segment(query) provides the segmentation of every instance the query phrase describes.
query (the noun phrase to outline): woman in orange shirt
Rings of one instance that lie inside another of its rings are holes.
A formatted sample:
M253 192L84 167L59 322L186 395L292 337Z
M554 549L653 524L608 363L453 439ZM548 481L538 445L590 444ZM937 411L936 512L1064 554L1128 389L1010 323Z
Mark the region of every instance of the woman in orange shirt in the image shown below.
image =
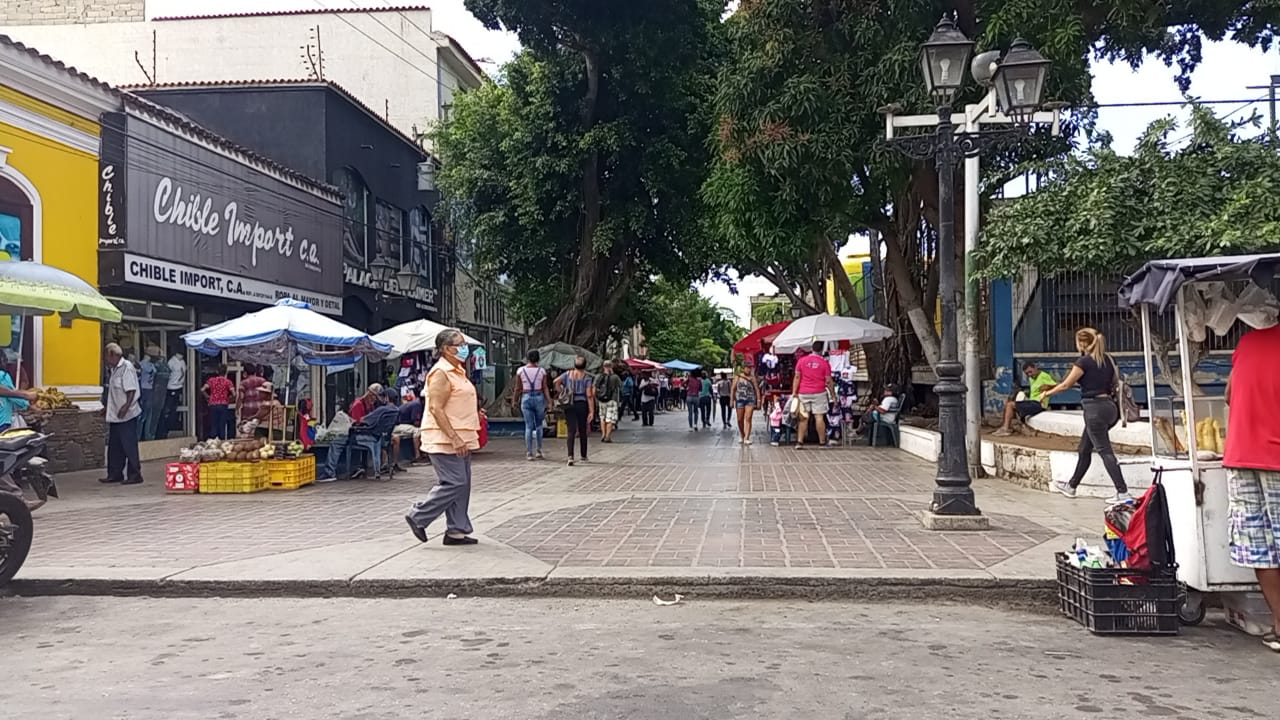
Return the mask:
M436 338L436 354L440 359L427 374L426 405L422 420L421 450L429 455L431 464L437 475L437 482L424 499L415 504L405 518L415 536L423 543L428 539L425 528L442 514L446 516L447 530L443 538L444 545L475 545L478 541L470 536L473 530L468 513L471 485L471 453L479 448L480 411L475 387L467 377L466 364L470 349L461 331L450 328L439 333Z

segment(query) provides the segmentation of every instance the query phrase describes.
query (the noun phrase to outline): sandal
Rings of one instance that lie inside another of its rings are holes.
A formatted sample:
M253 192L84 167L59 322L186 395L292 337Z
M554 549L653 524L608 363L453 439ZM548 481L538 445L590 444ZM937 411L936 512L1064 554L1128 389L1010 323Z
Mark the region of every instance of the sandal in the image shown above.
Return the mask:
M1263 644L1272 651L1280 653L1280 637L1274 630L1264 634L1261 638Z

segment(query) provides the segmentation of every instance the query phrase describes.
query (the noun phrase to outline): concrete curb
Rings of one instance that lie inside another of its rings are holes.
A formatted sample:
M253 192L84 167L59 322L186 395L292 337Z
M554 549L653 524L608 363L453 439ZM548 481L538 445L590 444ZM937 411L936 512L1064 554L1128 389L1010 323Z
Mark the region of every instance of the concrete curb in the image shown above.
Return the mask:
M1007 579L862 577L856 578L763 576L757 577L603 577L560 578L530 577L441 579L226 581L70 579L66 580L14 580L2 593L12 596L139 596L161 598L225 597L286 598L344 597L357 598L442 598L451 593L460 596L512 598L646 598L680 592L689 599L763 599L846 600L875 602L961 603L981 606L1046 612L1058 610L1056 581L1044 579Z

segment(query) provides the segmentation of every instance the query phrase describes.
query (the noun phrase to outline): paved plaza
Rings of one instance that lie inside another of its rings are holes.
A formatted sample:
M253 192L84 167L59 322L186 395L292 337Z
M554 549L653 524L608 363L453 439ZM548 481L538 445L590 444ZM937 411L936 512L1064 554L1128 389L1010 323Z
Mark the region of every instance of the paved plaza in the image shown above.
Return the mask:
M989 532L940 532L925 530L915 515L928 505L935 468L895 449L856 447L795 449L770 447L762 435L749 447L738 446L734 430L687 431L682 413L660 415L655 429L625 421L613 444L592 443L591 464L566 467L563 440L546 439L549 461L527 462L520 438L497 438L475 458L472 514L480 546L449 548L439 543L442 521L426 546L409 534L402 516L411 502L428 491L434 476L430 467L417 466L389 481L360 480L249 495L171 495L163 490L163 465L147 466L147 483L137 487L100 486L95 472L60 477L63 498L38 511L35 544L19 580L166 583L339 583L519 579L525 582L582 578L883 578L969 580L1043 580L1053 577L1052 553L1082 535L1096 538L1102 526L1100 501L1067 499L986 479L975 484L981 509L992 518Z

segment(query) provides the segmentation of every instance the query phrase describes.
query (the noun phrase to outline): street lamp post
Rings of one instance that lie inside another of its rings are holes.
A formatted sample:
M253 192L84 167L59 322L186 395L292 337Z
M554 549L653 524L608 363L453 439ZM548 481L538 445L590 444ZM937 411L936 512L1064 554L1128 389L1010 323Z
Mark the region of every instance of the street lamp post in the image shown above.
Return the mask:
M1006 55L997 64L992 78L999 110L1014 121L1014 127L979 131L966 117L964 131L957 133L951 106L955 94L962 86L974 44L960 31L951 17L945 15L921 50L921 64L927 87L937 103L937 115L932 132L893 137L894 117L887 118L887 142L912 158L934 160L939 180L938 231L938 254L942 320L941 354L937 369L936 393L939 399L939 429L943 440L930 515L936 527L983 527L986 521L975 502L966 450L964 365L960 362L957 315L956 257L954 180L955 166L962 160L976 157L986 149L1011 142L1025 134L1022 128L1037 117L1049 63L1024 41L1016 40ZM926 127L923 118L911 118L903 126ZM989 54L978 59L990 64ZM977 178L965 178L971 184Z

